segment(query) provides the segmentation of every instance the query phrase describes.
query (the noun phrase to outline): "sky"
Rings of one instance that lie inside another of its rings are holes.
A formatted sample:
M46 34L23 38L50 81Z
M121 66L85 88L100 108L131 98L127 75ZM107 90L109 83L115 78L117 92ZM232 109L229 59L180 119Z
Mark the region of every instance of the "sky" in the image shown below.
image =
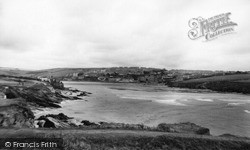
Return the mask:
M250 11L250 0L170 0L131 0L0 0L0 67L10 67L36 70L41 69L70 67L74 68L131 66L164 68L169 69L216 70L250 70L250 33L249 35L250 21L249 17ZM210 41L206 41L202 38L195 40L189 39L188 32L190 29L188 23L190 19L199 17L208 18L227 12L231 12L230 19L239 25L234 28L236 32L222 36Z

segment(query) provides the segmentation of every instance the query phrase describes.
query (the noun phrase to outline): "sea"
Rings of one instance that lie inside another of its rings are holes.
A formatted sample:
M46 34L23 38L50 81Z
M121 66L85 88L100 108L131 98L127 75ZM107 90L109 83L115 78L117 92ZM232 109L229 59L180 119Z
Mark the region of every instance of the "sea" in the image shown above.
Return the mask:
M170 123L191 122L201 126L209 128L212 135L232 134L239 136L250 137L250 95L239 94L235 93L220 93L206 90L171 88L163 85L153 85L130 83L114 83L92 82L79 82L63 81L65 87L70 87L85 91L92 93L87 96L83 96L81 100L66 100L61 103L62 108L56 109L48 109L48 108L36 113L36 115L41 115L50 113L54 114L63 113L71 117L74 117L77 121L86 120L97 122L104 121L108 122L131 123L135 124L140 123L150 126L156 126L160 123Z

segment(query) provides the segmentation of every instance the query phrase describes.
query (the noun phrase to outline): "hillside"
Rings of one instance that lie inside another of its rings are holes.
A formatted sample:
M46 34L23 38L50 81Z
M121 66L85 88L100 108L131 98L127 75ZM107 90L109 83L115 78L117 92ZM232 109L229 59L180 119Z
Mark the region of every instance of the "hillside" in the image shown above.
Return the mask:
M195 89L209 89L214 91L223 92L233 92L245 94L250 94L250 74L233 74L235 75L216 76L211 77L194 79L184 81L174 82L173 82L169 85L172 87L188 88Z
M0 75L4 75L17 76L25 76L27 72L30 72L27 70L21 70L16 68L12 68L0 67Z
M250 74L234 74L232 75L216 76L203 78L193 79L185 81L182 82L184 83L199 82L210 82L225 81L232 81L236 82L241 81L241 82L245 80L250 80Z

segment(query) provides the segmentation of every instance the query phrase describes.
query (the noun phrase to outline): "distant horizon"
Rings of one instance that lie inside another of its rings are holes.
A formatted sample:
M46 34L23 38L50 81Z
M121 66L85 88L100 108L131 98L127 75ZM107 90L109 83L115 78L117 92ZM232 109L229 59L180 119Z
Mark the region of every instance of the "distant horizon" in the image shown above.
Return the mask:
M0 66L0 70L1 68L8 69L18 70L29 71L35 71L44 70L61 69L95 69L106 68L104 69L109 68L117 68L121 67L125 68L125 67L129 68L134 67L138 67L136 66L121 66L105 67L59 67L53 68L37 69L30 69L22 68L10 67ZM197 69L185 69L181 68L179 69L173 68L169 69L165 68L149 67L141 66L137 68L147 68L158 69L175 70L179 70L196 71L210 71L217 72L215 71L231 72L229 71L238 72L236 71L245 72L250 72L250 70L213 70Z

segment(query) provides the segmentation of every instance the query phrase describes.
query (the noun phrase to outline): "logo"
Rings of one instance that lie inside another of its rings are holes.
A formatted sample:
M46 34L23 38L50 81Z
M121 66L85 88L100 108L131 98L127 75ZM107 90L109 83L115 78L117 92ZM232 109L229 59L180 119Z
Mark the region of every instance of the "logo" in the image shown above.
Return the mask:
M229 13L224 13L207 19L201 18L203 17L194 18L190 19L188 23L190 28L192 29L188 31L188 36L191 40L195 40L204 36L205 40L211 40L216 38L219 36L234 32L234 27L238 25L237 24L231 21L229 17L231 15L230 11Z
M61 138L0 138L0 149L63 149L63 139Z
M5 147L11 147L11 142L6 142L5 145Z

